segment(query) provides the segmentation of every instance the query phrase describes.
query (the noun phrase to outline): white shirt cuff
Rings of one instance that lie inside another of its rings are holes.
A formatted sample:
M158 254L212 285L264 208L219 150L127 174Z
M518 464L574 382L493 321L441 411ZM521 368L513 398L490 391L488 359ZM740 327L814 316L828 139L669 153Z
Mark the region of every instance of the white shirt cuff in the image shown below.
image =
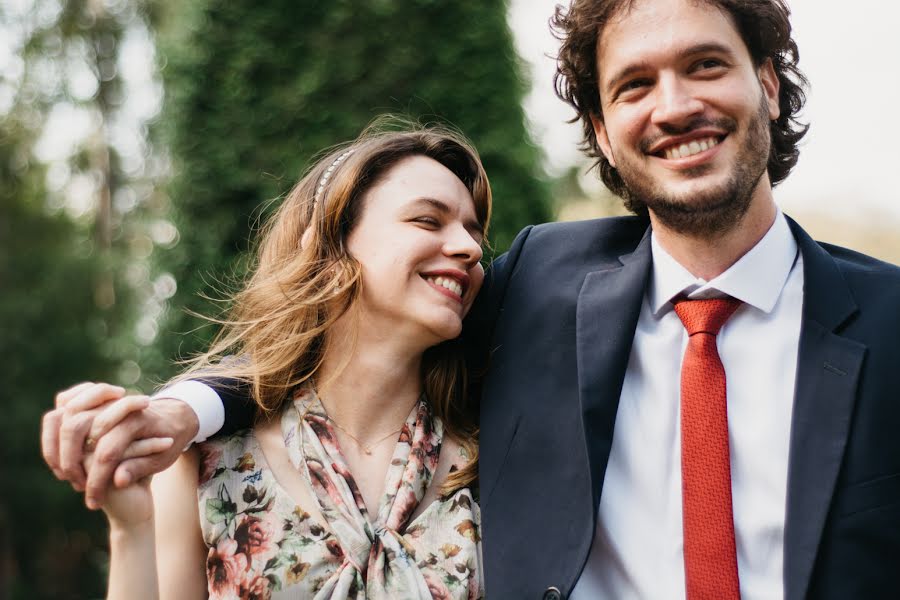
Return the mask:
M199 427L196 435L190 444L202 442L216 433L223 427L225 418L223 402L217 392L207 385L196 380L187 380L178 382L165 388L153 395L152 399L170 398L182 401L189 405L195 413L198 419Z

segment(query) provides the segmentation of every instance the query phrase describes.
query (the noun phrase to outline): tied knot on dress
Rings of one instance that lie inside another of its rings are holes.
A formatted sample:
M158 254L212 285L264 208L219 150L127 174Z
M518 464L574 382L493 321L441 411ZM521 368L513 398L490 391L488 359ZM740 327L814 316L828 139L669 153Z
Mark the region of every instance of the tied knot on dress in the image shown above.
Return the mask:
M733 514L725 370L718 353L716 338L720 330L741 304L737 299L726 297L712 299L675 301L674 308L689 336L681 370L681 453L685 583L687 600L740 600L740 590Z
M340 450L335 432L319 399L311 389L304 389L296 396L293 408L282 422L283 434L291 461L307 478L323 515L331 526L338 544L332 551L344 562L315 598L349 598L398 599L431 598L434 584L423 575L403 535L412 515L424 496L438 463L443 433L442 423L434 418L427 403L423 398L414 406L399 434L385 482L385 489L379 504L378 513L371 519L359 489Z

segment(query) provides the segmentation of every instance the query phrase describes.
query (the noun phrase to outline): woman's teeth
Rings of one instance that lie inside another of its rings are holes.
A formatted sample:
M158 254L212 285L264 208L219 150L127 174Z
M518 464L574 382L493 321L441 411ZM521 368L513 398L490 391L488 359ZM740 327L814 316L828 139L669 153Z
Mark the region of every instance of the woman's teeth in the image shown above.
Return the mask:
M707 150L719 144L719 140L711 137L706 139L696 140L666 149L664 153L666 159L673 160L681 158L685 158Z
M445 288L462 297L462 286L456 281L454 279L442 277L428 277L427 280L434 284Z

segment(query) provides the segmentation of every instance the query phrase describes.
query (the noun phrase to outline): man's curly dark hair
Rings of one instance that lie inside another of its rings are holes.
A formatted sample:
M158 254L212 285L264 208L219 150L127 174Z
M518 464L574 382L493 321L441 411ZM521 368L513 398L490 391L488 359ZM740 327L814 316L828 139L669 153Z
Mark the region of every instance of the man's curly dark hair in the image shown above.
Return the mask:
M799 156L798 143L807 132L808 126L797 119L806 99L805 90L808 82L798 67L799 54L796 42L791 38L790 11L783 0L696 0L719 8L732 18L756 66L762 66L767 59L771 60L780 84L779 100L780 116L769 124L772 142L767 169L773 187L784 180L795 165ZM591 117L603 118L598 87L597 44L601 31L607 22L622 11L630 9L637 0L572 0L568 10L559 4L550 22L552 31L561 42L554 82L557 95L575 109L578 115L570 122L581 120L584 134L581 147L589 156L596 158L602 180L612 192L624 198L627 209L638 214L646 214L646 207L628 194L624 183L617 171L604 156L598 144Z

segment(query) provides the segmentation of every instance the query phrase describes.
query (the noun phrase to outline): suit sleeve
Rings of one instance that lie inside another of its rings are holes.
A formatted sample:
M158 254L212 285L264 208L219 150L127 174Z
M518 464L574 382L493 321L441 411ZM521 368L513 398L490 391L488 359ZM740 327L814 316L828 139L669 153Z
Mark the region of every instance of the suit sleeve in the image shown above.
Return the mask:
M256 411L256 404L251 394L249 384L242 380L214 377L205 378L201 377L197 380L210 387L220 397L224 410L224 423L221 429L215 433L215 437L231 434L241 430L250 428L253 424Z

